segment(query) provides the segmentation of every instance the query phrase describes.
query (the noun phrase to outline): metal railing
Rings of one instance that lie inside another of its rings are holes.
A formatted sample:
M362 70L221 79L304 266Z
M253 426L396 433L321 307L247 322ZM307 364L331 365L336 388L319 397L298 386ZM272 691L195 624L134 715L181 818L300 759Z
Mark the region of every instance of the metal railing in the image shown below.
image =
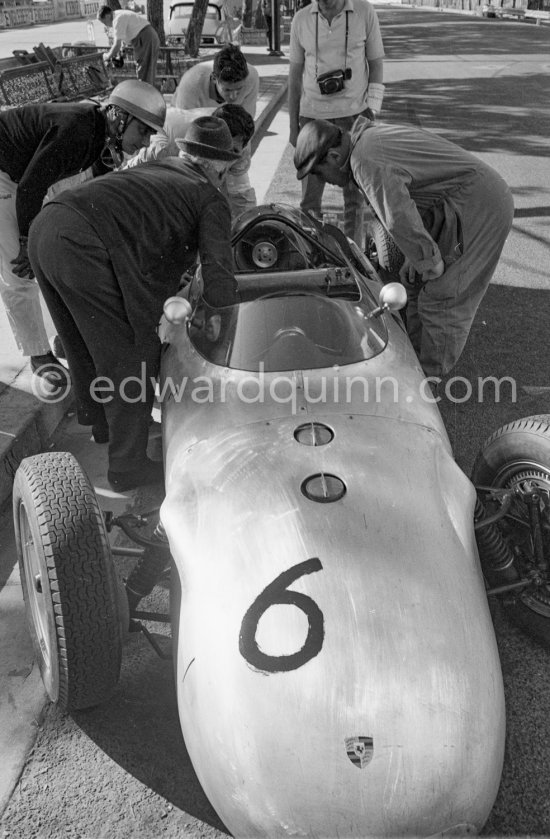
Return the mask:
M54 21L54 8L53 4L46 3L35 6L28 6L6 7L2 8L0 15L0 26L7 28L38 23L49 23Z
M11 28L26 25L50 23L59 21L68 18L86 18L95 19L101 4L98 0L65 0L65 4L44 3L10 7L5 5L0 11L0 28Z

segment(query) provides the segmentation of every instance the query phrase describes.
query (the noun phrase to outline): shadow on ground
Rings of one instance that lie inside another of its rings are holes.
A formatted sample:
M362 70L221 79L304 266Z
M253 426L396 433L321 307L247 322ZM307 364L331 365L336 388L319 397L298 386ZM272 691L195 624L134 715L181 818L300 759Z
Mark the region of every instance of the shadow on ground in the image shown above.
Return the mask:
M491 285L478 311L464 352L458 364L442 384L442 398L439 406L451 440L457 461L468 475L477 451L484 440L499 426L524 416L539 414L550 414L550 360L546 344L550 314L550 292L546 290Z

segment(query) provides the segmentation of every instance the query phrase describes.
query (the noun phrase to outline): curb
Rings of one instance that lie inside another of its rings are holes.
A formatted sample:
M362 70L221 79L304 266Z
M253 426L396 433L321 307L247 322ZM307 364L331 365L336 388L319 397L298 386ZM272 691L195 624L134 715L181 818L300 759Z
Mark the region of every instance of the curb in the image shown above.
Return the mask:
M0 722L7 724L2 727L2 751L3 767L0 776L0 820L9 803L34 746L38 731L41 726L47 711L49 700L44 688L38 666L34 663L28 675L17 673L11 679L9 700L12 704L8 711L0 711ZM14 682L20 682L20 687L14 691Z
M288 91L288 77L284 77L284 81L280 88L270 100L266 106L258 116L255 122L255 130L254 135L251 141L251 155L255 153L261 140L261 135L268 127L275 113Z
M11 496L13 479L18 466L22 459L47 449L50 439L72 404L72 396L68 395L58 402L48 402L33 395L30 383L32 375L29 370L23 370L16 379L16 383L25 384L25 389L20 389L8 384L0 394L0 509L4 507Z

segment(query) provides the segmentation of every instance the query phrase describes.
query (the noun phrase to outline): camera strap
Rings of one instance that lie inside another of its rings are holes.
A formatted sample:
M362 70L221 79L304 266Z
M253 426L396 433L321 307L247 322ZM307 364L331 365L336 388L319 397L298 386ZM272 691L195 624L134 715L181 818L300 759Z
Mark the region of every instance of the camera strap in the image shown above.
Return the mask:
M347 53L348 45L349 23L349 15L350 11L349 9L345 11L346 16L345 33L345 44L344 67L344 75L347 69ZM315 78L318 79L318 24L320 11L317 11L316 16L315 41Z

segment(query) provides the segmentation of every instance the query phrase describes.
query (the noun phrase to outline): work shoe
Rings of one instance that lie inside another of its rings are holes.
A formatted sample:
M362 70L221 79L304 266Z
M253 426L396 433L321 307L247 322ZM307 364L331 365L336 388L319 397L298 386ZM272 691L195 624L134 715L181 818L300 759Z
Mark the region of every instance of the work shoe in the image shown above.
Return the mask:
M52 351L41 355L32 355L30 358L30 365L33 373L46 381L57 390L64 389L68 390L69 382L69 377L67 371L53 354Z
M54 355L59 359L66 360L66 356L65 351L63 344L59 335L55 335L51 341L52 349Z
M109 470L107 474L108 481L112 489L116 492L124 492L142 486L164 482L164 470L162 461L154 461L147 459L141 467L129 471L119 472Z
M104 417L94 423L92 427L92 438L96 443L100 444L109 443L109 428L106 420Z

